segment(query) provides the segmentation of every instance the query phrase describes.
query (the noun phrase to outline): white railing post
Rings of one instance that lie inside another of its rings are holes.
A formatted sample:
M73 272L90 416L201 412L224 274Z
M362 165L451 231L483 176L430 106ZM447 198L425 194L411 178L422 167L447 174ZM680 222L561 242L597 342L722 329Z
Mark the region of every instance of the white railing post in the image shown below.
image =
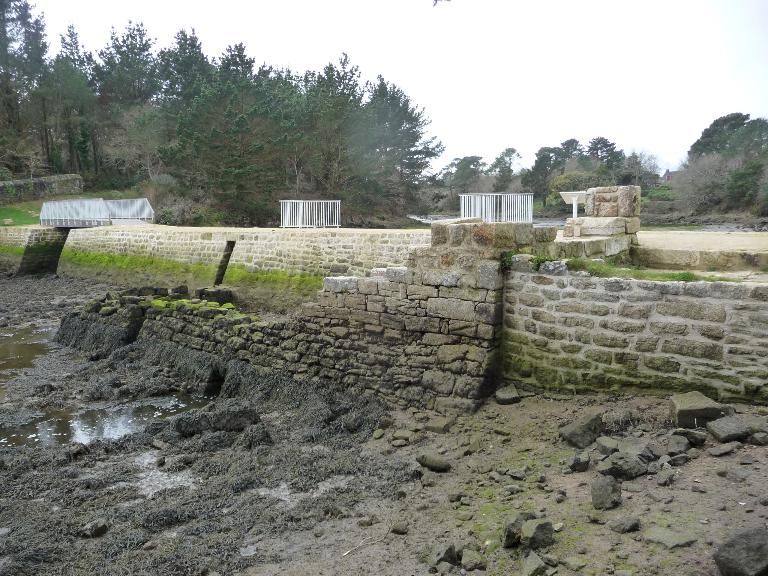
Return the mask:
M341 200L280 200L280 206L281 222L280 226L286 228L315 228L340 227L340 218Z
M497 193L493 194L459 194L461 218L480 218L486 222L533 223L533 194L529 193L519 194L504 194Z

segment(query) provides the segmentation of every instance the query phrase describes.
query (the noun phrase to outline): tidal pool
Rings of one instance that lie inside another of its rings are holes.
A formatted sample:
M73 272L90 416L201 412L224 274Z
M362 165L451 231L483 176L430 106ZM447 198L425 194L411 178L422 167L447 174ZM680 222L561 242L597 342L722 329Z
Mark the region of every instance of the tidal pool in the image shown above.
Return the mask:
M10 428L0 428L0 446L12 446L31 445L48 446L72 443L88 444L98 439L117 439L142 430L148 423L203 406L209 402L210 398L193 396L181 393L171 396L158 397L73 411L63 410L47 410L44 415L23 425Z
M1 384L9 380L15 376L18 370L32 367L35 359L47 353L49 346L48 342L51 336L50 330L41 330L32 325L12 332L0 328L0 399L4 394L5 390Z

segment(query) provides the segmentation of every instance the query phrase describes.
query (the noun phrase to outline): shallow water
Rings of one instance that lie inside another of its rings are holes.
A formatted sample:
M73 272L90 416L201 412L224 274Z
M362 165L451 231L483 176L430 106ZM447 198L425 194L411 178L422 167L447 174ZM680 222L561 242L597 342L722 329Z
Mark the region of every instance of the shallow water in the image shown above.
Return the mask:
M98 439L116 439L140 431L150 422L165 418L203 406L209 402L209 398L181 394L147 399L77 411L55 410L46 411L45 415L26 424L12 428L0 428L0 446L49 446L73 443L88 444Z
M5 390L2 384L15 376L18 370L32 367L34 360L48 352L49 348L48 342L51 336L50 330L41 330L32 325L12 332L5 329L0 329L0 398L4 397Z

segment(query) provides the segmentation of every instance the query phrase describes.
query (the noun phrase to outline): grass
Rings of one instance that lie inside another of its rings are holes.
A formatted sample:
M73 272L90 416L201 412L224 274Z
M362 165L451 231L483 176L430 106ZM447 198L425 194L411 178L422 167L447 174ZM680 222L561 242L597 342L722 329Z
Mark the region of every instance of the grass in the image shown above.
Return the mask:
M39 223L39 216L42 205L44 201L50 201L80 199L92 199L96 198L111 199L122 199L136 197L137 193L134 191L119 191L109 190L107 191L90 192L73 195L52 196L48 198L24 201L5 205L0 205L0 226L19 226ZM3 222L7 220L11 220L8 224Z
M566 262L570 271L585 271L593 276L609 278L626 278L655 281L681 281L685 282L708 281L740 282L740 279L719 276L701 275L688 271L666 271L650 270L638 267L622 267L612 263L581 258L574 258Z

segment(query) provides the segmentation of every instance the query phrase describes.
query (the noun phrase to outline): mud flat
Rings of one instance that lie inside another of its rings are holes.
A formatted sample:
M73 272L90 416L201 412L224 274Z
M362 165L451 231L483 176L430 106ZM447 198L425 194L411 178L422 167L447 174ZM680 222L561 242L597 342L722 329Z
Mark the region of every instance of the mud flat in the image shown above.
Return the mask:
M754 406L721 406L739 440L727 440L720 429L676 430L667 399L621 396L542 396L504 390L474 413L451 418L420 410L391 410L379 400L344 389L298 382L233 360L215 390L154 359L163 357L140 343L122 345L105 331L66 348L50 340L62 316L109 289L52 278L0 280L2 329L9 339L34 325L31 344L45 344L17 367L3 369L5 394L0 407L0 491L0 574L41 574L244 575L485 573L490 574L633 574L718 575L712 555L734 532L764 526L768 512L768 455L765 411ZM595 509L592 483L608 476L620 482L621 501L614 507ZM584 424L584 415L599 414L599 424Z

